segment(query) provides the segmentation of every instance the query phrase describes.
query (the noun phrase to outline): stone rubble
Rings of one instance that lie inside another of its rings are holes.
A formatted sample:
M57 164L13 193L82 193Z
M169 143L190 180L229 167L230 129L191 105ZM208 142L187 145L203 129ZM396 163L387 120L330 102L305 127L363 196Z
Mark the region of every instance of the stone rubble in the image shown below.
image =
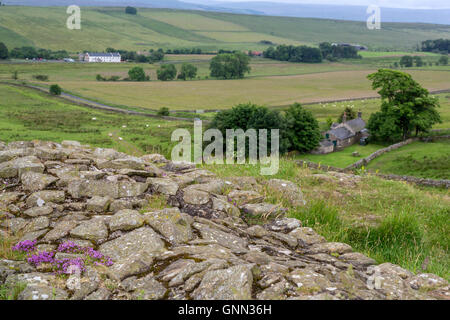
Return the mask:
M113 259L113 266L87 265L77 288L57 275L23 261L0 260L0 285L26 284L18 298L24 300L71 299L75 300L130 299L292 299L307 300L340 299L450 299L450 287L446 280L428 273L415 275L409 271L389 263L379 265L372 259L356 252L347 244L326 241L312 229L301 225L301 221L285 217L286 208L265 202L264 190L272 194L281 194L292 207L306 204L299 186L289 181L273 179L261 185L252 177L219 179L211 172L195 168L192 164L170 162L160 155L147 155L137 158L110 149L92 148L75 141L64 141L60 144L40 141L19 142L0 145L0 236L12 236L21 240L36 240L38 251L53 250L61 243L71 241L83 247L90 247ZM149 201L155 194L166 198L168 206L161 210L147 209ZM250 225L252 218L266 218L264 225Z

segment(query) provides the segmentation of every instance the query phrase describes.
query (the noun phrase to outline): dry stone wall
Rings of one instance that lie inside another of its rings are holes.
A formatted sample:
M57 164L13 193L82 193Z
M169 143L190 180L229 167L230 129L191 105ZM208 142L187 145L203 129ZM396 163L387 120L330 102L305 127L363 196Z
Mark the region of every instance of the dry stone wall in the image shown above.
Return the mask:
M137 299L312 299L449 299L449 282L432 274L414 274L398 266L387 263L379 264L343 243L328 242L312 229L302 226L302 221L284 217L286 209L265 202L261 187L252 176L236 179L219 179L211 172L196 168L191 164L170 162L160 155L148 155L137 158L109 149L91 148L74 141L58 143L34 141L24 142L0 143L0 237L18 239L14 250L27 252L28 258L16 260L0 259L0 285L10 287L20 283L27 285L17 298L25 300L66 299L78 300ZM300 187L289 181L272 179L264 187L284 195L293 206L303 206L305 202ZM149 209L155 194L166 199L168 205L161 209ZM252 225L247 222L251 216L267 218L265 225ZM75 265L80 272L74 281L72 271Z

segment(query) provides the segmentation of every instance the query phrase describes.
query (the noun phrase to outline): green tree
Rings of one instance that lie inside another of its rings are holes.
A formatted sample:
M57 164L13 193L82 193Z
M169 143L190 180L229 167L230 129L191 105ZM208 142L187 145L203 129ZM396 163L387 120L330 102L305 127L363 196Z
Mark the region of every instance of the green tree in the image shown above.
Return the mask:
M338 122L341 123L343 122L344 114L346 115L346 121L348 121L356 118L357 116L356 110L355 112L354 109L350 107L346 107L342 113L340 115L338 119Z
M419 56L414 56L413 59L417 67L419 67L423 66L423 61L421 57Z
M429 95L429 92L412 79L411 75L397 71L385 69L381 69L377 72L369 75L368 79L372 81L372 88L378 91L382 99L381 110L370 117L368 127L372 136L377 140L387 141L406 140L414 131L417 136L421 132L428 132L434 124L441 123L441 119L437 109L439 105L438 99Z
M442 65L446 66L447 64L448 66L448 55L442 55L439 60L439 64Z
M289 143L286 133L287 126L285 118L277 111L268 109L267 107L260 106L249 103L238 105L229 110L222 111L216 114L209 126L209 128L217 129L221 131L225 142L226 132L227 129L241 129L245 131L249 129L268 129L268 134L267 139L269 144L267 151L270 152L271 136L271 129L279 129L280 137L280 153L284 153L288 151ZM247 155L249 150L248 141L246 141L246 149Z
M0 60L8 59L9 57L9 53L8 49L4 43L2 42L0 42Z
M400 66L403 67L412 67L413 65L413 58L410 56L403 56L400 61Z
M50 94L55 95L59 95L57 96L61 95L62 91L61 87L59 85L55 84L51 85L49 90Z
M168 116L170 115L170 111L168 107L163 107L159 109L157 113L160 116Z
M172 64L164 64L166 65L162 65L160 69L157 70L157 76L159 80L164 81L168 81L173 80L176 78L177 72L176 67Z
M127 6L125 10L126 15L127 14L136 15L137 13L137 9L133 7L129 6Z
M305 109L300 104L296 103L287 110L285 115L287 126L287 136L289 140L290 149L304 153L308 152L317 147L322 137L320 131L318 122L310 111Z
M138 67L133 67L135 68L130 69L128 73L129 77L131 81L145 81L149 78L147 78L143 69L144 68Z
M241 52L236 52L234 53L227 53L219 54L212 59L210 65L211 76L214 77L224 79L239 79L244 77L245 73L250 73L251 69L249 65L250 59L247 55Z
M191 64L185 63L184 63L181 68L180 75L179 73L178 78L184 80L188 79L192 79L196 77L197 75L197 67Z

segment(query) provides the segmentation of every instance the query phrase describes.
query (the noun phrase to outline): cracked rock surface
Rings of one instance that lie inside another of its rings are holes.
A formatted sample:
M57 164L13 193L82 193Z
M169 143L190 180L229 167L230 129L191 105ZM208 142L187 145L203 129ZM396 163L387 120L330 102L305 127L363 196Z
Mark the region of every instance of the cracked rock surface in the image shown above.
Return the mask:
M292 182L276 179L269 180L264 187L251 177L219 179L212 173L189 164L174 163L159 155L132 156L109 149L92 148L71 140L60 143L34 141L4 144L0 153L0 186L5 186L0 193L0 237L12 236L20 240L36 241L37 251L55 250L58 245L71 241L82 247L92 248L112 259L112 266L91 264L82 272L79 286L75 287L66 279L43 268L34 266L26 261L0 260L0 285L24 284L25 288L17 298L27 300L72 299L76 300L137 299L296 299L304 300L341 299L450 299L449 283L434 274L416 274L388 262L378 266L374 260L353 250L351 246L343 243L330 242L310 228L303 227L301 221L284 217L286 210L282 207L265 202L263 189L286 196L286 201L296 207L306 203L300 188ZM165 208L156 210L147 209L149 201L156 195L164 198L167 204ZM246 218L267 217L265 225L250 225Z

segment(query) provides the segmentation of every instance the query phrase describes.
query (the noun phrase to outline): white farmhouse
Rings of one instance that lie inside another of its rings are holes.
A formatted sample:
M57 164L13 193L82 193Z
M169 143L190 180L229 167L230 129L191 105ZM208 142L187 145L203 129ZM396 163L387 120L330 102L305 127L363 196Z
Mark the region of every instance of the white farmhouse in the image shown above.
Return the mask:
M120 63L121 61L121 57L120 53L93 53L87 52L84 57L84 61L89 62L112 63Z

